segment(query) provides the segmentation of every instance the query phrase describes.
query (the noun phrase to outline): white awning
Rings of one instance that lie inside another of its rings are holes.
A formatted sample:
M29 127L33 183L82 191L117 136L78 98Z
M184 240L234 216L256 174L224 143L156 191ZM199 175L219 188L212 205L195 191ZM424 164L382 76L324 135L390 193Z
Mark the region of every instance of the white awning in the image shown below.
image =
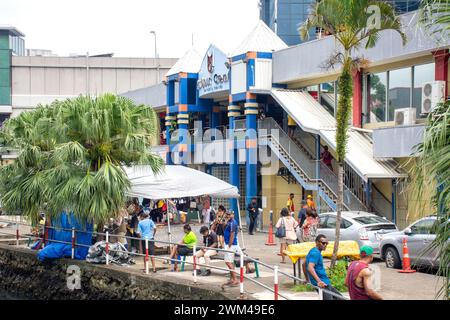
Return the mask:
M304 131L319 135L333 150L336 150L336 143L335 139L336 131L336 122L334 118L319 102L306 92L296 90L276 89L272 89L271 94L274 98ZM361 133L355 130L349 129L348 134L348 140L346 158L346 162L365 180L372 178L402 178L407 177L407 174L401 171L395 161L390 160L382 161L375 160L373 153L373 146L370 140Z
M131 182L132 187L128 195L131 197L141 197L151 199L166 199L188 197L192 197L204 195L208 195L220 198L239 198L238 189L234 186L213 176L194 169L179 165L166 165L163 169L163 171L155 176L149 166L145 166L123 167Z

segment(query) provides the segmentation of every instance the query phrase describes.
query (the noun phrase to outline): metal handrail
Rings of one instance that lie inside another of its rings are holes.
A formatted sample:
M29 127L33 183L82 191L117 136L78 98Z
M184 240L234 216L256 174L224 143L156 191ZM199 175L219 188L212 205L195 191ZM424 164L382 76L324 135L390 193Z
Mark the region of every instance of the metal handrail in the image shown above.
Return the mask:
M289 155L289 160L293 162L297 167L305 176L310 182L315 183L320 183L327 188L330 193L337 199L337 192L338 186L337 175L333 172L327 167L320 162L320 167L321 173L325 171L325 175L320 174L320 178L316 177L312 179L310 174L309 176L306 172L292 156L290 151L285 148L280 141L273 137L273 135L268 130L267 136L271 136L271 139L276 141L280 148L282 148L287 155ZM348 187L344 185L344 189L345 193L350 195L350 199L348 202L344 197L344 204L347 209L351 209L358 210L365 209L364 205L358 198ZM273 125L278 131L287 136L277 122L272 118L267 118L259 121L259 125L265 122L269 124L267 129L272 130ZM291 149L291 144L295 146L294 149L297 148L297 151L303 152L297 144L289 137L289 149ZM309 160L310 163L313 164L320 160ZM302 162L306 163L309 161L304 161ZM357 206L353 206L354 203ZM313 175L315 176L314 170ZM325 179L328 177L330 179Z
M75 234L80 233L91 233L97 235L103 235L109 237L120 237L133 240L146 240L141 238L119 235L97 232L92 231L92 232L81 230L76 230L73 228L66 228L51 226L43 226L39 225L39 227L43 227L49 229L68 231L75 232ZM148 257L161 260L183 262L187 264L194 264L198 266L203 266L229 272L234 272L229 269L203 264L189 262L176 259L161 257L153 255L148 255L132 252L126 252L132 256L139 256ZM27 235L28 238L41 239L50 242L68 244L77 247L91 247L87 245L76 243L77 241L69 242L51 239L45 239L45 237L39 237L32 235ZM297 281L302 282L318 290L319 296L321 296L320 290L324 291L332 295L339 297L332 292L305 282L304 280L293 276L281 271L277 271L277 272ZM289 298L260 282L244 274L244 278L253 282L283 298L289 300ZM238 252L219 248L212 248L205 246L199 246L195 245L196 248L202 248L219 251L232 253L238 256L242 255ZM266 267L275 272L275 267L260 261L247 255L246 258L253 262ZM156 240L150 240L150 241L172 245L186 246L184 244L176 243L168 241ZM16 226L22 225L32 227L31 224L16 222ZM120 250L108 249L108 252L123 252ZM0 219L0 222L12 222L9 220L4 220ZM0 232L2 234L6 234L11 235L11 233Z

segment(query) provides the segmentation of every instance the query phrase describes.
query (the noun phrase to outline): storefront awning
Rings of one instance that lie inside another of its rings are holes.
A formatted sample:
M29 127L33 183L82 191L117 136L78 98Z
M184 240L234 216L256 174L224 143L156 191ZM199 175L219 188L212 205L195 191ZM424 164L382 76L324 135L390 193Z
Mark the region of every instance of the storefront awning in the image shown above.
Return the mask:
M274 98L304 131L319 135L333 150L336 150L336 143L335 139L336 131L336 122L333 116L316 100L309 94L300 90L272 89L270 93ZM381 161L375 160L373 154L373 146L370 140L360 132L350 129L346 156L346 162L365 180L372 178L402 178L407 177L407 174L399 170L397 163L391 160Z

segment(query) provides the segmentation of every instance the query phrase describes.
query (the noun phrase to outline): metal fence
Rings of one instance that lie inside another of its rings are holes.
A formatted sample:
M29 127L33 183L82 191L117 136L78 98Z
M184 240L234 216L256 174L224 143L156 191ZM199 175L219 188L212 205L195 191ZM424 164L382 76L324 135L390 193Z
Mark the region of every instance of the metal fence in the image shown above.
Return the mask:
M10 233L0 232L0 234L5 234L15 236L16 244L18 248L20 240L28 239L43 240L45 244L49 242L60 243L66 244L71 246L71 259L75 259L75 247L90 247L90 245L81 244L76 242L77 234L82 233L89 233L96 235L105 236L106 265L110 264L109 252L121 252L121 250L111 250L109 247L111 237L121 237L130 240L145 240L145 253L126 252L132 256L141 257L144 259L145 273L149 274L149 266L148 264L149 258L171 262L183 263L193 265L193 282L197 284L197 267L203 267L230 272L236 272L226 268L198 263L196 254L198 249L212 249L208 247L195 245L193 247L193 262L167 257L162 257L155 255L149 255L148 246L149 241L156 243L168 244L170 249L174 245L180 246L180 244L168 241L143 239L141 238L111 234L108 231L104 233L98 232L94 232L51 226L42 226L44 236L42 237L31 235L21 235L19 225L30 227L33 225L21 222L15 222L15 233ZM235 251L217 248L213 249L220 252L236 254L239 258L240 263L239 268L239 286L240 298L243 299L245 294L244 287L244 280L252 282L274 294L274 300L278 300L280 297L289 300L289 297L279 292L279 276L281 275L304 284L316 290L321 301L324 292L340 300L347 300L345 297L337 295L333 292L326 289L315 286L301 278L280 271L278 266L272 266L259 260L244 254L241 248L237 254ZM273 288L245 274L244 265L244 259L251 261L257 266L264 266L273 272ZM46 239L45 235L47 229L71 232L71 241L69 242L50 239ZM0 222L11 223L11 220L0 219Z

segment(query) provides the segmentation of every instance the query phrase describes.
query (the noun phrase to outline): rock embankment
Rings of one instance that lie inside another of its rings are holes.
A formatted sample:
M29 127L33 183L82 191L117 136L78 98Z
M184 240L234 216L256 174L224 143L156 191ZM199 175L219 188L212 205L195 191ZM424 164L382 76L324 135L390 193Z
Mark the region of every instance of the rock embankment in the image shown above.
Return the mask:
M37 259L36 252L29 250L0 244L0 291L29 299L52 300L76 300L80 299L97 300L108 299L168 300L179 299L230 299L213 287L197 286L179 281L175 282L159 278L158 274L149 276L142 275L139 271L115 266L94 265L83 261L64 259L50 262L42 263Z

